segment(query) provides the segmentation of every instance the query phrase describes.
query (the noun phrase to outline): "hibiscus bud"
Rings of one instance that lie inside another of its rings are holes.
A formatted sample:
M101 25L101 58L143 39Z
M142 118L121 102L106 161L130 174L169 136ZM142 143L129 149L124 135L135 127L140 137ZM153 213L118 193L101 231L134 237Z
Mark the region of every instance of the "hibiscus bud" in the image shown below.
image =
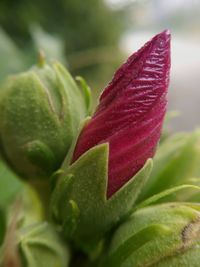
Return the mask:
M199 205L179 203L166 203L166 204L151 206L138 210L125 222L121 225L119 227L113 235L108 253L101 266L106 267L136 267L145 266L168 267L168 266L175 267L179 266L184 267L195 267L199 266L200 256L200 218Z
M44 177L49 177L61 164L69 148L81 121L86 116L86 107L82 96L73 79L64 67L60 63L55 63L48 65L41 61L39 65L34 67L28 71L20 74L9 77L2 86L0 92L0 142L1 152L8 163L17 173L26 178L32 179Z
M147 159L153 156L159 138L166 107L166 96L169 77L170 57L170 35L166 31L156 36L141 49L130 57L127 62L116 73L113 80L101 96L100 103L93 117L84 127L78 139L74 152L66 158L62 166L62 171L52 197L51 206L52 216L57 223L62 225L65 235L85 251L90 253L101 239L114 227L130 213L141 190L149 176L152 166L152 159Z
M73 156L73 162L77 160L80 156L91 148L102 143L109 143L109 158L108 183L107 196L109 197L115 192L141 169L148 158L152 158L155 152L157 144L159 140L167 103L166 97L169 80L170 58L170 35L168 31L164 31L156 36L142 47L139 51L135 53L119 68L110 84L106 88L100 98L100 102L92 118L83 129L79 137Z

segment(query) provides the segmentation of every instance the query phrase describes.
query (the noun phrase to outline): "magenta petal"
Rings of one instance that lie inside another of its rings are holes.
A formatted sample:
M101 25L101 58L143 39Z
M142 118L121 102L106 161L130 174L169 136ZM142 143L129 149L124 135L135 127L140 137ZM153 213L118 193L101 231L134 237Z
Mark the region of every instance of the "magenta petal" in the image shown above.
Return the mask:
M109 163L108 186L107 194L109 198L115 192L141 169L148 158L153 157L157 144L159 140L167 102L166 97L169 81L170 59L170 35L168 31L164 31L156 36L142 47L139 51L130 56L126 63L121 66L114 76L112 81L104 90L100 98L100 102L95 113L92 118L82 131L79 137L73 156L73 162L89 149L97 144L109 142Z

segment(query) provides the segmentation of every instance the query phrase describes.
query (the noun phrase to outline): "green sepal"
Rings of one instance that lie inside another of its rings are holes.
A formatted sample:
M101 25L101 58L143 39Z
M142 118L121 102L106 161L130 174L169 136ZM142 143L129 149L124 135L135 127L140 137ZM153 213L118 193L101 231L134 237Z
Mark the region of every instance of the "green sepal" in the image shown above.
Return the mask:
M170 261L174 262L179 261L182 256L186 258L187 253L198 245L200 234L200 218L199 207L195 207L187 203L165 203L167 204L156 205L140 209L133 213L127 221L121 224L113 235L109 248L107 248L106 255L99 265L102 267L133 267L150 266L154 267L163 266L172 266ZM191 265L189 260L185 266L196 267L197 265ZM162 265L166 261L169 265Z
M199 186L191 185L181 185L163 191L148 198L141 202L137 205L135 206L135 210L146 207L147 206L151 206L149 205L156 204L162 202L166 202L165 200L167 196L169 198L170 195L173 195L179 192L180 191L186 191L185 193L187 194L187 192L190 188L191 189L194 191L200 191L200 187Z
M50 173L53 171L52 168L54 166L54 162L56 161L55 157L53 153L46 144L42 142L39 140L35 140L30 142L29 142L25 145L26 149L25 154L32 164L39 166L42 170L43 168L46 173Z
M91 111L92 100L91 91L91 90L89 86L86 82L84 78L80 76L78 76L77 75L76 80L80 82L82 88L85 101L86 106L88 113L89 115Z
M56 222L62 225L66 236L71 239L84 250L89 252L96 246L100 239L130 213L139 194L150 173L152 166L152 160L150 159L146 162L145 166L117 192L112 197L107 200L108 159L108 151L109 145L105 143L92 148L84 154L74 163L66 168L61 176L56 188L53 194L51 204L52 216ZM78 217L76 210L75 212L74 207L78 212ZM73 200L74 205L71 204Z
M57 62L54 65L55 70L57 75L58 86L62 87L64 91L64 88L69 88L66 93L67 93L67 100L68 108L70 115L70 120L69 120L72 126L72 129L73 137L76 136L77 132L82 121L83 120L84 120L87 115L87 108L86 104L84 100L84 97L80 91L75 81L72 77L71 75L65 67L61 64Z

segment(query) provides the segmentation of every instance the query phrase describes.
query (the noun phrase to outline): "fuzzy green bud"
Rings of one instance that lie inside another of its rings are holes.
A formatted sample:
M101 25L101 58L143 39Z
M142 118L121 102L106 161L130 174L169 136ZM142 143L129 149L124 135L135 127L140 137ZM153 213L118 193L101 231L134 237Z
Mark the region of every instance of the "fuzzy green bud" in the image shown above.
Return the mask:
M107 257L101 266L108 267L139 267L143 266L160 267L174 266L189 267L197 267L200 259L200 250L199 246L200 242L200 217L199 206L179 203L168 203L166 204L151 206L138 210L134 213L132 215L129 220L123 223L116 231L113 236Z
M19 174L27 179L44 178L49 177L61 164L68 151L74 137L76 136L79 125L86 115L86 104L82 95L73 79L64 67L58 63L54 63L50 65L45 64L41 59L39 64L28 71L14 76L10 76L4 83L0 89L0 146L2 155L13 169Z

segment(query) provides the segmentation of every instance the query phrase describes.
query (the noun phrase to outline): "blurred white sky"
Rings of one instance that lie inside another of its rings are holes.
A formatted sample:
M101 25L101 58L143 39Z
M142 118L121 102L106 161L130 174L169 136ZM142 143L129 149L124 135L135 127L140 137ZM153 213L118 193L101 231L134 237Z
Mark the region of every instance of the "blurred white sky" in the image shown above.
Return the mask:
M172 58L171 81L169 95L169 109L180 111L181 116L175 119L171 123L174 130L190 130L196 127L200 126L200 0L130 0L106 0L113 8L124 8L128 6L128 10L127 15L129 16L128 29L123 38L122 37L121 47L130 54L138 49L153 36L164 29L169 28L172 34Z

